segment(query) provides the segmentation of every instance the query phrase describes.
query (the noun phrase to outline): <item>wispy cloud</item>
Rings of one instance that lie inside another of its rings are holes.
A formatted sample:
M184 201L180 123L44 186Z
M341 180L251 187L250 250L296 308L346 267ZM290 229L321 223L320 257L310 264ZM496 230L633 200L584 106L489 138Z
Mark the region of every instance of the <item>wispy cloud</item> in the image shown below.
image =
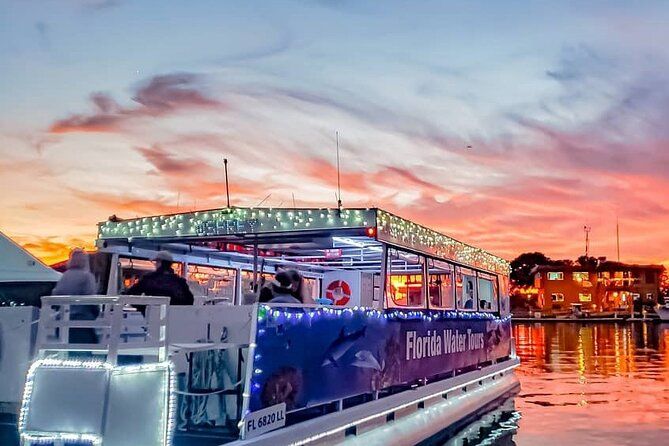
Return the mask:
M94 132L108 132L119 131L123 124L143 118L163 116L185 110L206 109L217 107L223 108L223 103L207 96L204 92L198 76L190 73L175 73L153 77L139 87L132 100L138 104L133 107L124 107L120 105L110 96L102 92L93 93L90 98L94 109L90 114L74 114L66 118L58 120L51 125L49 131L53 133Z

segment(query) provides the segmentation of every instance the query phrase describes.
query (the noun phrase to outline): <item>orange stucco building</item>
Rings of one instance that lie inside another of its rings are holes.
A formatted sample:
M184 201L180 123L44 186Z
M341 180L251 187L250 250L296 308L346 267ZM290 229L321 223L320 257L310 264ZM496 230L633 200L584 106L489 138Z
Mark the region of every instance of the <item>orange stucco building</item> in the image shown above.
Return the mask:
M536 267L534 271L534 285L538 292L538 304L540 308L556 310L569 310L573 304L581 304L584 310L600 311L629 310L631 302L641 301L648 304L657 302L660 291L660 283L663 267L659 265L639 265L605 261L596 266L584 267L576 265L542 266Z

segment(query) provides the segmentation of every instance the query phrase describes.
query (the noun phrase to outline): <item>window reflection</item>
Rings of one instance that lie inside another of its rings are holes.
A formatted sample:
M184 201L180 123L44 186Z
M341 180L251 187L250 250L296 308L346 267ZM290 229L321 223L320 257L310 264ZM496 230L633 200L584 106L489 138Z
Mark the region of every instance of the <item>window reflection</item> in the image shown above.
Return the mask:
M205 303L234 302L236 277L237 271L234 269L213 267L197 265L188 265L187 283L196 299L200 298Z
M486 311L496 311L497 309L498 296L497 281L495 276L490 275L483 273L479 273L478 280L478 291L479 309Z
M454 309L454 275L453 266L449 263L437 260L429 259L428 262L429 279L428 286L429 304L431 308L435 308Z
M476 276L474 271L470 269L462 267L456 267L455 271L456 271L455 275L456 279L455 283L456 287L456 294L457 308L461 310L473 311L478 309L476 288Z
M414 254L401 251L393 248L388 248L388 255L386 293L389 307L423 307L423 257Z

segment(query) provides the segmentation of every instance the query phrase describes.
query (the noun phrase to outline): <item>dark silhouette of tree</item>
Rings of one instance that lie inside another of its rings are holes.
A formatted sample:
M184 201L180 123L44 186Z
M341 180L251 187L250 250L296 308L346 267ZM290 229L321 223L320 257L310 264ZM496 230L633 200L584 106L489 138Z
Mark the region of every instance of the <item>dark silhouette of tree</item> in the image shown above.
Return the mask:
M521 254L511 262L511 272L510 277L516 286L529 286L533 284L534 278L532 271L537 265L548 265L553 263L545 254L538 252L529 252Z
M578 258L576 262L576 263L580 266L584 268L595 268L598 266L599 262L598 258L589 256L588 258L584 255L583 255L579 257Z

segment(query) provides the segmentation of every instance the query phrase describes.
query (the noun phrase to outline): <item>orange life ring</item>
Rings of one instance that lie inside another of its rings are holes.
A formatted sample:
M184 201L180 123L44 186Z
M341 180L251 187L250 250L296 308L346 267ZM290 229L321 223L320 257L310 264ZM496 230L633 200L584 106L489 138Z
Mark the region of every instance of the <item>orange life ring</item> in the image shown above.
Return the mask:
M350 301L351 295L351 290L350 286L346 281L342 280L335 280L330 282L326 288L326 298L330 299L337 306L344 306Z

